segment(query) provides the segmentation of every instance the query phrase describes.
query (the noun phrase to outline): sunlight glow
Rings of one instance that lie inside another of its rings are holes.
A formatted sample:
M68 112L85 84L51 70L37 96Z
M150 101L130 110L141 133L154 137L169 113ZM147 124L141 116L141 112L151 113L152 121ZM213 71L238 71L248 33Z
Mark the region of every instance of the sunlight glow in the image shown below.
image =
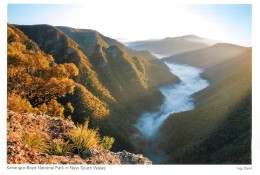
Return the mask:
M194 34L203 37L216 40L250 46L251 44L251 33L250 29L251 25L250 21L239 21L241 25L238 25L229 19L229 16L237 14L241 11L236 11L232 14L232 9L239 9L240 7L230 5L226 9L222 6L214 5L209 6L205 5L180 5L165 3L140 1L139 3L132 3L129 1L117 1L116 5L113 5L113 1L103 1L101 7L98 1L92 1L90 4L73 5L69 4L65 5L30 5L32 9L37 9L30 11L33 17L32 19L23 17L22 24L42 24L44 23L56 26L67 26L77 28L92 29L96 30L105 35L122 41L130 41L152 39L159 39L167 37L172 37L190 34ZM8 8L10 12L8 22L12 23L16 23L17 19L21 15L27 12L25 11L18 13L27 7L25 5L9 5ZM249 25L249 29L245 29L244 23ZM10 10L16 7L16 12ZM215 8L219 10L214 13Z

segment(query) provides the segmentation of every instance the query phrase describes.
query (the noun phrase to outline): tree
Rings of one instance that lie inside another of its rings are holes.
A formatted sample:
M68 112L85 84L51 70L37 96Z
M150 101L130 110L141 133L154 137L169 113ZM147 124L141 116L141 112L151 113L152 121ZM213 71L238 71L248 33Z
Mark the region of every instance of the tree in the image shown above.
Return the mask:
M8 107L15 110L13 106L15 106L13 102L19 98L27 101L23 103L28 107L24 108L23 112L32 112L34 108L39 108L38 111L44 112L50 115L63 117L64 107L55 100L58 98L63 97L67 94L73 93L75 84L71 77L78 75L78 68L72 63L56 64L52 56L46 54L37 48L37 45L26 37L21 31L15 30L8 26L8 39L7 62L8 66L7 71L7 81L8 99L9 103ZM20 105L24 104L19 103Z

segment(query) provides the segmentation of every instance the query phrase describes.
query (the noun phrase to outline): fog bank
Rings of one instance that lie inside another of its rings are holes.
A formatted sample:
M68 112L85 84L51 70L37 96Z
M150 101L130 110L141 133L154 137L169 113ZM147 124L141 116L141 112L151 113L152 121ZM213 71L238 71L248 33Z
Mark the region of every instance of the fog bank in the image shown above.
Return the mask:
M164 121L171 114L191 110L195 107L193 99L192 94L205 88L210 85L208 81L201 78L200 75L203 71L202 69L182 64L173 63L169 63L165 62L171 72L175 75L179 77L180 81L179 83L161 88L160 90L164 96L164 101L159 111L152 113L145 113L140 117L138 121L135 125L136 128L138 128L146 140L151 139L157 132Z

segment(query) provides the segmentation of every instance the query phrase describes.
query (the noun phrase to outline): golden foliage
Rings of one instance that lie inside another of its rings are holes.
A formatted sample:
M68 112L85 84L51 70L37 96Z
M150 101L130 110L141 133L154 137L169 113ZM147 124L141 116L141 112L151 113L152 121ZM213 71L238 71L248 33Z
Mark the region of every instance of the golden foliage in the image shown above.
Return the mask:
M14 93L12 93L8 95L7 106L8 109L15 111L19 113L24 113L29 112L33 113L38 112L38 109L37 108L33 108L29 101Z
M48 112L47 112L49 115L59 117L64 118L64 115L63 114L64 108L61 104L56 101L57 100L52 99L48 104Z
M55 99L59 97L64 97L68 93L72 93L74 89L74 81L69 78L78 75L78 68L72 63L60 64L56 64L52 56L44 54L41 50L30 50L32 44L36 44L30 40L20 31L14 28L8 27L8 41L7 60L8 66L7 73L8 71L7 79L8 101L8 108L17 112L36 112L33 107L39 107L39 110L53 116L58 116L63 117L64 108ZM28 48L28 43L31 44Z

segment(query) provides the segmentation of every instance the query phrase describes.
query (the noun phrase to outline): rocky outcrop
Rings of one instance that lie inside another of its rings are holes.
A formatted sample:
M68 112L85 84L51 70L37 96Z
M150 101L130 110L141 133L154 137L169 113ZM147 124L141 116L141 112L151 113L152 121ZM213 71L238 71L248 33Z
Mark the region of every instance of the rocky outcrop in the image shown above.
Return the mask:
M114 153L114 155L118 155L120 159L121 164L144 164L149 165L153 163L147 158L142 156L144 155L139 154L135 155L137 154L130 153L124 150L123 152L119 152L115 153L111 152L112 156Z
M136 154L130 153L126 151L120 152L115 153L107 150L99 149L94 148L85 150L79 154L72 153L66 156L50 155L45 151L40 151L28 145L23 139L24 135L29 133L40 134L47 141L45 142L50 142L54 139L65 139L65 133L70 129L76 127L73 122L59 118L53 117L48 116L44 114L33 114L27 113L23 114L19 114L12 111L7 111L7 164L153 164L148 158L144 157L140 154Z

